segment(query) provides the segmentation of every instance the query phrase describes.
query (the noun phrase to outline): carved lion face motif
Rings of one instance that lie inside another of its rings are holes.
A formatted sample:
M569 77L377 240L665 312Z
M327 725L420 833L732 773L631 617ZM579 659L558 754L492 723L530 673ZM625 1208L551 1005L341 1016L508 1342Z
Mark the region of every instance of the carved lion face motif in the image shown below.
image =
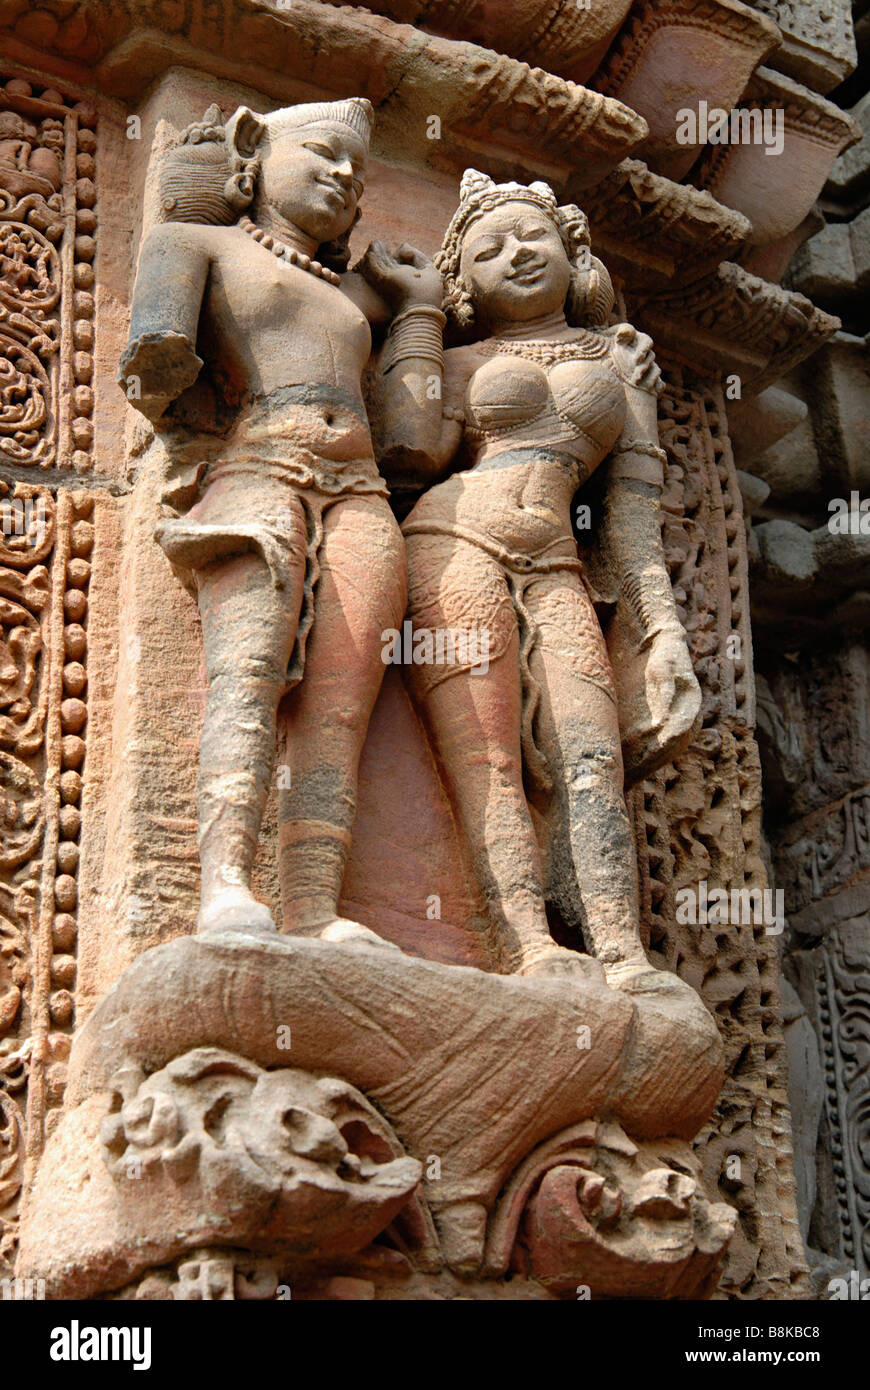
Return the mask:
M337 1078L319 1078L290 1067L269 1072L244 1058L213 1048L199 1048L179 1057L147 1078L136 1066L124 1069L115 1077L115 1107L102 1123L103 1158L114 1178L132 1195L172 1211L177 1230L202 1226L196 1212L209 1211L221 1243L273 1242L303 1250L361 1248L396 1215L412 1194L421 1176L422 1164L404 1154L397 1138L367 1100L349 1084Z

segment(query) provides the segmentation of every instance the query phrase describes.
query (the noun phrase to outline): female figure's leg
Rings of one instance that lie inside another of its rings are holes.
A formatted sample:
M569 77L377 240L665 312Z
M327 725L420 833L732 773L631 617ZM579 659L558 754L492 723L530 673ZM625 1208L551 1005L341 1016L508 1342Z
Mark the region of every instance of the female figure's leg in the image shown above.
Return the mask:
M386 669L383 657L385 628L400 628L405 612L407 580L403 539L385 499L373 496L344 498L332 504L324 514L312 629L308 641L302 682L288 694L280 710L290 774L290 787L279 791L279 861L285 930L315 935L335 920L356 809L358 767L369 720ZM359 927L356 934L365 938L367 929Z
M288 501L288 522L296 528L285 544L287 587L280 590L260 553L250 552L218 559L198 570L197 584L208 680L205 717L201 739L198 788L199 846L203 874L199 930L259 928L275 929L269 910L252 897L250 882L264 807L275 757L277 707L287 681L287 668L296 635L303 592L306 560L305 517L298 501Z
M429 731L450 799L456 812L472 870L482 888L494 930L489 952L496 968L508 972L577 968L580 957L555 945L547 925L539 850L523 786L521 739L522 704L517 623L504 574L496 561L477 547L452 537L409 536L407 540L410 583L410 612L415 629L487 632L490 653L486 672L454 668L451 674L413 666L409 673L416 702Z
M624 779L617 711L606 648L590 598L578 576L563 572L534 581L526 590L525 603L536 624L537 635L530 659L530 670L542 693L535 723L536 737L552 772L554 787L550 818L560 839L553 851L576 885L587 948L602 962L610 982L650 968L640 938L636 851L624 797Z

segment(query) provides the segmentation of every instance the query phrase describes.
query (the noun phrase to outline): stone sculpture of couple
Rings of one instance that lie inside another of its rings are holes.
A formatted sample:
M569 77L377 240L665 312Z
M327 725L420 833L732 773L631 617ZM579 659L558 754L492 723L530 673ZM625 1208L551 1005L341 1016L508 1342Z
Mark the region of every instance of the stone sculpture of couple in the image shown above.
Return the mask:
M231 412L187 510L159 522L157 540L197 593L209 686L199 762L200 931L275 932L272 915L251 893L251 876L281 723L292 782L279 796L283 931L384 947L373 931L339 917L338 904L354 820L359 759L384 672L382 634L410 617L416 628L487 630L490 666L482 678L461 664L409 667L408 678L489 911L491 968L528 975L580 971L589 958L552 940L545 907L549 899L617 986L650 971L641 941L635 852L623 787L670 758L690 735L701 701L664 563L657 516L664 467L655 424L658 375L649 340L627 324L610 325L615 295L605 267L591 255L587 218L542 184L499 184L470 169L435 264L406 245L393 254L376 242L351 272L347 243L364 185L373 110L365 99L286 107L261 117L243 106L224 124L216 106L187 132L163 169L164 216L142 244L123 381L138 378L138 407L163 430L204 367ZM573 498L598 469L595 590L612 612L606 644L570 525ZM367 414L361 379L372 349L372 328L386 334ZM392 513L386 481L417 499L401 525Z

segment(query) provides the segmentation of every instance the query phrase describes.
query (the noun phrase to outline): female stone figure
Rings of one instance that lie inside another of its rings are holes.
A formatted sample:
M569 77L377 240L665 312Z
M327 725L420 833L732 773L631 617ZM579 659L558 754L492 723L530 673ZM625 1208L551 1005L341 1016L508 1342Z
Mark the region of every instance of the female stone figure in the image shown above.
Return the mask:
M165 168L161 191L167 216L145 239L138 268L130 336L121 377L131 401L173 440L186 435L194 460L193 506L157 526L158 542L194 587L202 622L209 690L200 750L198 805L202 890L199 929L273 930L270 912L252 897L250 882L264 804L275 758L277 709L285 693L289 787L281 793L280 866L285 927L305 933L373 935L335 918L355 809L358 762L370 713L383 676L380 632L402 620L406 595L404 547L376 466L361 391L361 374L371 349L369 321L385 308L359 276L341 275L317 258L327 251L340 256L363 188L371 122L370 103L352 99L290 107L260 117L243 106L223 127L217 107L187 133ZM202 357L207 358L212 395L197 396ZM409 293L417 273L408 267Z
M487 631L490 669L483 675L463 665L410 667L411 687L427 725L495 931L490 951L497 968L529 974L582 967L581 957L553 942L544 905L549 896L617 984L649 970L640 937L635 850L625 803L623 751L634 779L668 759L692 729L701 702L664 564L657 517L664 456L658 445L656 410L658 375L649 340L626 324L607 329L614 295L605 267L589 255L588 222L577 207L560 207L547 184L498 184L470 169L436 264L445 277L445 310L455 326L479 339L445 353L443 400L421 386L420 309L395 320L385 347L381 379L383 461L410 484L431 482L404 522L410 585L410 615L416 628ZM603 504L595 507L598 546L605 563L599 583L616 603L610 641L622 676L620 694L572 534L571 509L576 492L608 457ZM376 242L365 259L369 280L389 297L395 269L385 248Z

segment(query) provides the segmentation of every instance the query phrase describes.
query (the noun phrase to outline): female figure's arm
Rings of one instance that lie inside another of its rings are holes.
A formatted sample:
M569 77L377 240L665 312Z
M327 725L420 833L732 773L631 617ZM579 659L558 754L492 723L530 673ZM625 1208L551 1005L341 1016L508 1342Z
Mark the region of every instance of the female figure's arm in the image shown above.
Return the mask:
M617 596L616 611L608 633L608 642L617 682L626 777L629 782L637 781L674 756L690 737L700 710L701 698L665 563L659 519L664 457L658 441L656 399L660 386L650 338L623 324L614 333L613 363L625 386L626 410L625 427L608 463L600 542Z
M394 313L382 352L374 396L372 427L380 467L390 482L403 490L417 490L434 482L455 454L462 435L461 414L447 403L454 387L449 369L445 371L441 277L428 258L409 246L401 246L393 257L381 241L370 246L359 269L389 304Z
M209 266L209 255L197 228L183 223L158 224L148 235L141 250L133 299L129 341L121 362L119 380L132 404L154 422L158 420L172 400L193 384L203 364L196 352L197 327Z

